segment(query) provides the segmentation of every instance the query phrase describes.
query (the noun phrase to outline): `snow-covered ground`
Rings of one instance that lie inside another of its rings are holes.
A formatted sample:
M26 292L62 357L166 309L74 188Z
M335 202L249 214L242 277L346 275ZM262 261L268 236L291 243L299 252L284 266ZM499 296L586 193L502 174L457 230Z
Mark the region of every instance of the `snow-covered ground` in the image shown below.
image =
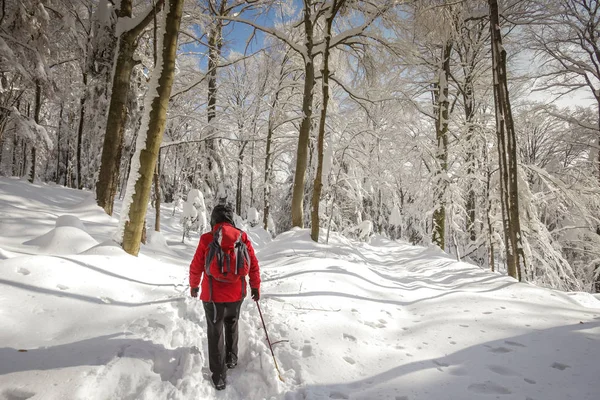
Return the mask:
M14 400L35 399L382 399L401 400L480 399L599 400L598 361L600 357L600 301L586 293L563 293L526 284L456 261L440 251L374 238L370 244L356 243L334 234L328 245L311 243L308 230L289 231L272 241L260 229L249 232L258 250L263 280L261 305L272 342L280 342L274 346L283 381L279 381L254 302L244 302L240 332L240 365L229 373L227 390L216 393L209 380L202 304L188 296L187 271L198 237L182 245L178 211L173 217L171 206L163 208L162 233L153 235L138 257L129 256L109 241L118 223L95 206L92 193L4 178L0 180L0 399Z

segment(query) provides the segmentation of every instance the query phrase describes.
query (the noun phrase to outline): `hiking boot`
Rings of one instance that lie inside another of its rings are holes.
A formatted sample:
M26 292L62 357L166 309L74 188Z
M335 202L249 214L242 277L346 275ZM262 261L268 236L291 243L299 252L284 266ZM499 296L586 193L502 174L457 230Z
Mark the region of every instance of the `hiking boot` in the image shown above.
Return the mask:
M237 356L232 353L228 353L226 357L226 364L228 369L232 369L236 367L237 365Z
M226 387L226 376L224 375L220 375L216 380L213 376L213 382L216 390L224 390Z

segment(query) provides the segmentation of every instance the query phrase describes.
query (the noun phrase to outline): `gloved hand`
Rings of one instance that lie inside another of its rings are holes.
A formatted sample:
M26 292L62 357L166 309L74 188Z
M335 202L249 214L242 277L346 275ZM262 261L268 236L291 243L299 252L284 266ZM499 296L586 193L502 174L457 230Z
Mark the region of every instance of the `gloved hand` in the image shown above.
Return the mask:
M260 295L259 290L258 288L251 288L251 296L252 300L257 301L260 299Z
M192 297L197 298L198 296L199 291L199 287L194 287L196 288L191 288L190 290L190 294Z

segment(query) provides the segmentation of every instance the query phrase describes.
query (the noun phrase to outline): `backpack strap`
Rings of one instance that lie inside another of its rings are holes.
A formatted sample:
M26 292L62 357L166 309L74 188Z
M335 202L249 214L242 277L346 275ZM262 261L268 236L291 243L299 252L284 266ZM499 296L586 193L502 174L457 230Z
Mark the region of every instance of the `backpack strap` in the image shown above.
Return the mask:
M219 227L213 234L213 239L208 246L208 250L207 254L205 258L205 270L208 276L212 277L210 270L210 265L215 257L217 258L217 264L220 268L223 274L223 255L220 244L222 239L221 231L222 227Z
M235 273L238 274L240 269L242 269L244 265L244 260L248 264L250 264L250 259L248 249L246 245L242 239L243 231L240 230L240 234L233 247L237 250L236 253L236 262Z

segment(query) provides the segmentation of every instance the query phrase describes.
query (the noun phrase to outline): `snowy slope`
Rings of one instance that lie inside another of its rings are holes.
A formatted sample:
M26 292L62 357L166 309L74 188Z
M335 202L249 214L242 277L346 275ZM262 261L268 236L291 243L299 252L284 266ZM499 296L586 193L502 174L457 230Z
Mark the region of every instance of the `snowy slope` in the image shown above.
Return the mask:
M283 341L273 346L284 382L278 379L254 303L246 300L242 312L239 367L229 373L227 390L217 393L210 384L204 336L204 316L200 302L187 296L187 269L198 239L182 244L178 215L168 205L163 209L162 233L153 235L138 258L129 256L109 241L118 223L93 204L93 194L50 185L33 185L4 177L0 181L0 399L393 399L565 399L598 400L597 361L600 357L600 301L586 293L563 293L529 285L456 261L439 251L375 238L370 244L356 243L334 234L328 245L311 243L307 230L288 231L271 242L265 232L253 229L249 234L259 250L263 281L261 305L272 342Z

